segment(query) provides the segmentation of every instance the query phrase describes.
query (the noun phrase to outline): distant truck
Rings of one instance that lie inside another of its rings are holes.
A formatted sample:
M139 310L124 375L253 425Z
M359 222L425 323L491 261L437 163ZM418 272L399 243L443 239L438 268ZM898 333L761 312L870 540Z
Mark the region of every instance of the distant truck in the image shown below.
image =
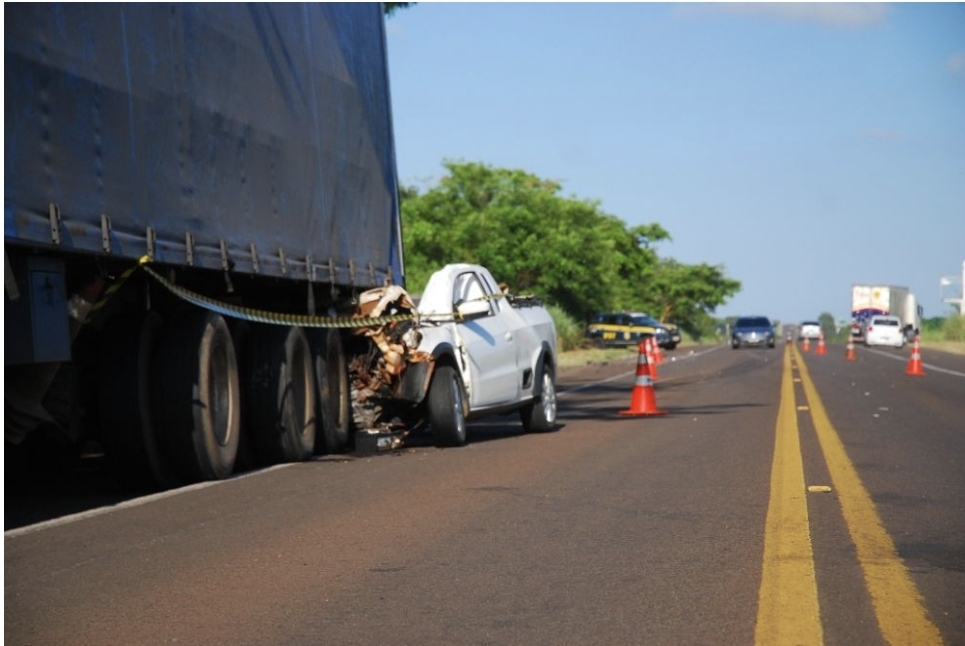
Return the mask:
M852 288L852 305L851 309L852 323L851 332L853 340L863 340L864 330L870 317L876 315L893 315L900 318L904 336L910 343L920 332L922 309L915 296L908 288L888 285L855 284Z
M352 329L360 293L391 283L405 285L383 9L381 3L152 4L5 4L5 249L5 438L7 471L27 456L77 452L88 441L98 442L121 481L148 488L229 476L236 464L272 464L345 449L363 374L349 370L349 362L373 348Z

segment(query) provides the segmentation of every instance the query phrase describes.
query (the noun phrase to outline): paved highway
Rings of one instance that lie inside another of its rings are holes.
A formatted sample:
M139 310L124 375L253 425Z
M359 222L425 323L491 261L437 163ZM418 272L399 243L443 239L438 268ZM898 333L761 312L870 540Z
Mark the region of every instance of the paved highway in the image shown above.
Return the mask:
M41 497L6 487L4 640L9 644L446 644L965 644L965 357L925 352L923 377L905 376L908 352L858 349L858 361L845 361L843 347L831 345L823 357L788 345L771 350L679 349L660 365L653 395L666 417L621 417L633 389L635 360L565 369L560 376L560 430L523 436L516 417L473 423L468 448L439 450L420 437L392 456L330 458L247 474L234 479L127 501L101 486L96 470L85 470ZM51 519L62 509L81 513Z

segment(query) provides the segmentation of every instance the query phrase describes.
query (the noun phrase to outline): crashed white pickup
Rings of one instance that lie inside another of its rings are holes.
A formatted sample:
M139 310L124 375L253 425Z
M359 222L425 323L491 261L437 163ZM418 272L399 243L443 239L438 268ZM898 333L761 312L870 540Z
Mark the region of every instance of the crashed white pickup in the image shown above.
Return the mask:
M380 419L396 419L409 430L428 424L437 446L461 446L467 442L466 419L490 414L519 412L525 431L548 431L556 428L556 330L548 311L534 298L514 296L500 287L487 269L479 265L451 264L433 274L422 293L414 326L388 326L364 332L382 352L377 361L360 355L350 368L357 430L376 425L359 421L361 409L377 410ZM407 295L390 306L381 305L369 314L375 316L405 311L412 305Z

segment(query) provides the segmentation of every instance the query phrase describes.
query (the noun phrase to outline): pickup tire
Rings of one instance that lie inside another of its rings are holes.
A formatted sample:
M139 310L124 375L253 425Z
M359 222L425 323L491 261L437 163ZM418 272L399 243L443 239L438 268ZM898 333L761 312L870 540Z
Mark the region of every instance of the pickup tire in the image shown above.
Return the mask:
M442 365L436 368L430 387L427 400L427 409L430 428L436 445L440 447L456 447L465 445L467 440L466 423L464 409L464 394L460 379L455 369L448 365Z
M521 420L525 432L547 432L555 429L556 425L557 400L554 379L555 375L551 367L545 367L541 369L539 378L541 385L541 394L521 410Z

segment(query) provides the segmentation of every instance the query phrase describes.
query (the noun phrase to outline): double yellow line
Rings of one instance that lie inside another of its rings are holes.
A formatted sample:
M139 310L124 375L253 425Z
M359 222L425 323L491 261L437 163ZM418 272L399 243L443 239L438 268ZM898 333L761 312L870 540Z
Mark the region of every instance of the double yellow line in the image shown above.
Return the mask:
M762 578L754 643L760 646L823 645L823 633L808 518L807 495L800 444L794 384L794 368L800 377L807 401L813 424L864 575L865 582L883 639L893 645L925 646L943 644L941 634L928 617L920 594L905 567L840 439L828 416L801 357L792 344L785 348L768 511L766 520Z

